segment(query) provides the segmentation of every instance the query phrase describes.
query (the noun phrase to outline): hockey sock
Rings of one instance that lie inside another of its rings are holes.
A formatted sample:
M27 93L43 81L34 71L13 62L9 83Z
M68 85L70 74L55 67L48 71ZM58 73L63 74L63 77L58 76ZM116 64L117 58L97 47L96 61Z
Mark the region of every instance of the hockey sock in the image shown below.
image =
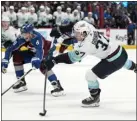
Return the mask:
M48 70L47 77L48 75L48 79L51 83L53 81L57 81L57 77L56 76L52 70L50 70L49 72Z
M87 81L88 83L88 87L89 91L93 89L98 89L99 87L99 82L96 80L92 81Z
M14 65L15 69L16 77L18 78L24 75L24 70L23 65Z
M99 83L97 79L97 76L94 74L92 70L88 70L86 73L85 77L87 81L88 85L88 87L89 91L93 89L98 89L99 87Z
M136 66L134 62L128 59L125 64L124 67L125 68L129 70L134 70Z

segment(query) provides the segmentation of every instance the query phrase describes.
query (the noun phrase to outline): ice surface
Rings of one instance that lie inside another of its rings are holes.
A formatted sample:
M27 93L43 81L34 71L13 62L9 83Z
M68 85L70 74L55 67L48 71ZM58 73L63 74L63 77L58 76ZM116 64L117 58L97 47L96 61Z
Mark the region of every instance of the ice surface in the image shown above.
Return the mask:
M81 107L81 101L89 95L87 87L87 83L85 77L86 70L91 69L95 64L100 61L96 58L90 56L86 58L81 62L73 65L68 65L62 64L56 65L53 69L65 90L66 96L58 97L53 97L50 95L50 91L52 88L49 82L47 84L47 90L46 103L47 115L44 117L39 116L39 112L42 112L43 100L44 76L37 70L29 74L26 78L28 89L26 92L18 93L19 94L14 93L12 89L8 92L2 97L2 120L60 120L62 119L67 120L113 120L118 120L116 119L123 120L136 120L136 75L132 71L128 71L124 69L122 69L110 76L104 80L99 79L101 90L102 88L101 96L101 100L100 107L94 108L85 108ZM14 69L11 60L8 70L7 74L2 75L2 91L3 91L13 84L17 80L14 73ZM136 50L128 50L129 58L135 61L136 57ZM31 68L31 65L25 65L25 72Z

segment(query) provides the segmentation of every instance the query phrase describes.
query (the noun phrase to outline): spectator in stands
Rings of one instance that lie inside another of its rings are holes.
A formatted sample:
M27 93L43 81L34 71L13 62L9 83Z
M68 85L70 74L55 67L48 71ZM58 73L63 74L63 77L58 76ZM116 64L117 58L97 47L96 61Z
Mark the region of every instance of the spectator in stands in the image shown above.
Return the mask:
M81 6L79 5L78 4L77 8L80 19L80 20L84 19L84 13L85 12L81 11Z
M132 22L136 23L137 25L137 4L136 7L132 10L131 14L130 18L131 17Z
M93 17L95 21L95 24L98 25L99 23L99 6L97 6L96 6L94 11L93 9Z
M40 7L40 10L38 12L38 21L37 26L39 26L39 27L44 25L45 23L44 22L45 12L45 8L42 4Z
M65 15L66 14L62 11L62 7L60 6L58 6L57 9L58 10L53 13L53 17L55 21L55 25L60 26L61 25L61 21L64 19Z
M4 11L4 6L2 6L1 9L1 14L2 18L3 16L7 16L7 12Z
M61 23L62 18L64 18L64 16L62 13L64 13L64 11L66 16L66 12L69 16L72 14L72 21L75 21L73 22L86 18L84 17L88 17L88 12L90 12L92 11L95 25L99 25L99 7L101 4L104 8L104 15L105 23L104 27L108 26L114 28L126 28L129 18L135 23L137 24L137 2L133 1L134 2L128 2L128 7L123 7L122 2L116 3L117 2L104 1L106 2L99 1L101 2L89 1L64 1L66 2L60 1L35 1L31 2L25 1L2 1L1 3L3 7L1 7L2 13L2 17L5 13L6 16L7 11L9 11L10 6L14 6L14 12L17 13L21 12L20 8L24 7L28 8L25 10L27 11L26 15L27 17L30 13L30 8L34 7L35 9L35 11L38 17L39 18L37 22L39 23L39 19L41 18L39 14L40 14L43 12L45 13L46 8L50 8L50 13L53 15L57 9L58 6L62 6L61 14L59 14L58 17L54 16L55 22L54 21L52 25L56 25L54 24ZM81 17L77 17L77 11L75 11L75 9L79 10L78 11L78 15ZM69 12L70 7L73 12L72 13L71 13ZM69 8L67 11L66 8ZM43 6L42 8L39 6ZM45 15L41 15L44 16L46 16ZM56 22L59 21L61 22ZM74 10L75 12L74 14ZM84 11L84 15L83 13ZM45 25L44 23L43 25ZM61 24L57 24L59 25ZM39 10L40 9L42 10ZM42 27L42 24L41 25Z
M111 24L110 28L116 28L116 24L114 16L111 20Z
M7 16L8 16L10 20L10 24L13 25L15 24L17 20L17 16L15 12L14 11L14 6L10 6L9 9L9 11L7 11Z
M5 11L8 11L9 10L10 2L9 1L5 1L5 3L4 7Z
M30 11L28 17L28 23L33 24L36 26L36 25L38 18L36 13L35 12L35 8L33 7L31 7L29 11Z
M72 17L72 22L74 22L74 23L80 20L81 20L77 9L76 8L73 12Z
M1 12L4 13L4 7L2 5L1 10Z
M44 12L45 10L45 8L42 4L39 8L39 11L37 13L39 18Z
M110 10L108 9L104 11L104 19L111 19L112 17L110 14Z
M65 12L66 16L65 14L65 19L70 19L68 20L72 21L72 17L71 8L68 7L66 10L66 14Z
M105 19L104 22L104 28L110 28L111 25L109 19Z
M45 16L43 20L45 23L45 25L43 26L47 27L51 27L52 26L53 18L52 14L50 14L50 8L48 6L45 11L45 15L44 13Z
M20 12L17 13L18 23L18 27L22 27L26 22L27 24L28 19L28 15L26 13L26 7L22 7Z
M135 43L135 30L137 27L137 25L134 23L132 23L131 20L127 28L128 32L128 45L134 45Z
M94 21L94 19L92 17L92 12L88 12L88 16L84 18L84 20L93 25L95 24Z
M27 11L31 11L31 8L34 8L33 3L30 1L29 0L26 4L27 6L25 7L29 10Z
M65 6L65 2L61 1L60 4L62 5L60 5L62 9L62 11L65 11L66 10Z

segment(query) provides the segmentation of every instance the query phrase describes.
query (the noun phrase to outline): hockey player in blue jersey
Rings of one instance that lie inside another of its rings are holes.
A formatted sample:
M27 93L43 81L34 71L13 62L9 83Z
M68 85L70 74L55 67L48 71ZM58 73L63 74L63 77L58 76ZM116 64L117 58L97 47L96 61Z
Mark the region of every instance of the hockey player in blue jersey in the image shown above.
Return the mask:
M4 59L2 59L2 73L6 73L7 68L9 63L10 58L13 57L13 62L15 70L16 76L18 78L19 78L24 75L24 70L23 65L27 63L31 63L33 68L39 69L44 75L45 73L45 72L41 67L41 62L43 58L46 58L51 55L53 50L49 48L51 48L51 42L46 40L45 39L40 33L36 32L31 24L25 24L21 29L21 34L12 45L7 48ZM63 89L59 81L56 76L52 70L47 71L48 79L51 83L54 89L50 93L54 96L59 96L63 94ZM24 78L20 81L15 86L14 84L13 90L14 88L15 92L19 92L27 90L27 88L25 78ZM20 49L23 45L24 46L28 49L25 51L20 51Z

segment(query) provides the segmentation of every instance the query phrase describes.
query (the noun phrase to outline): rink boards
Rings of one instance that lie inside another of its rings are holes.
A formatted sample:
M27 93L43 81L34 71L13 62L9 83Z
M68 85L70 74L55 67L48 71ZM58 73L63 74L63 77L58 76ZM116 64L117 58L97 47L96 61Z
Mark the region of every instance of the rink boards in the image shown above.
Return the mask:
M136 49L136 45L127 45L127 30L125 29L100 29L100 33L108 37L109 38L111 39L109 40L115 41L119 44L123 46L124 48L129 49ZM39 28L41 29L36 29L36 31L40 32L46 40L53 41L53 39L54 38L50 37L50 33L52 28ZM71 46L70 46L66 49L71 50L74 48ZM135 40L137 40L137 30L135 33ZM59 43L57 46L57 50L59 50L60 46ZM4 50L6 49L2 48L2 52L6 51ZM26 50L26 48L22 48L22 50ZM18 32L20 31L18 28ZM136 41L135 42L136 44Z

